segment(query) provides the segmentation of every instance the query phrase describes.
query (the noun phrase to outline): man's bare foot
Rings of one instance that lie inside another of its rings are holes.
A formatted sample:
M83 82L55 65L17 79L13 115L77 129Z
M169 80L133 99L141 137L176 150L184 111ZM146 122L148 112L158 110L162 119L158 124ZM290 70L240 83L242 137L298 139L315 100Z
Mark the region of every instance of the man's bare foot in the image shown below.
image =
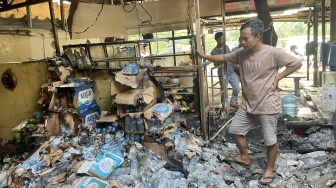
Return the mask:
M247 157L243 157L240 155L236 156L232 156L228 157L229 158L227 160L231 163L235 163L240 165L246 168L249 168L250 166L250 159Z

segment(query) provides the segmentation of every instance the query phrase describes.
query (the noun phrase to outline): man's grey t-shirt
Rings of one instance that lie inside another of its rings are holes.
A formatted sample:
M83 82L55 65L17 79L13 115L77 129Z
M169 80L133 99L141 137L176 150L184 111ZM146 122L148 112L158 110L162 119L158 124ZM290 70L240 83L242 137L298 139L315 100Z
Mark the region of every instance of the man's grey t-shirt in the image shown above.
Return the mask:
M224 53L224 48L218 49L219 48L215 48L211 51L211 55L225 54ZM234 67L228 64L227 67L227 73L226 71L227 76L228 76L232 75L235 71ZM223 69L218 69L218 76L222 76L223 75L222 70ZM226 46L226 53L230 53L230 50L227 44Z
M278 90L273 90L273 83L278 73L279 68L284 66L288 67L293 66L299 62L300 60L278 48L266 45L265 45L262 50L255 52L251 52L243 48L241 48L231 53L225 55L226 62L234 66L239 66L243 100L240 106L249 113L254 114L275 114L281 112L281 98Z

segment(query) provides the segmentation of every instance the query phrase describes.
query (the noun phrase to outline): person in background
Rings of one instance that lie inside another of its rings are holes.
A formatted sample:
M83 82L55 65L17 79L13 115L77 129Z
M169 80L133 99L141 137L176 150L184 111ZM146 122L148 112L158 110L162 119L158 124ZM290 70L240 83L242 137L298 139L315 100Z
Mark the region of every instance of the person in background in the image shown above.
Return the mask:
M239 36L239 42L238 46L233 48L232 51L233 52L237 50L242 47L243 47L242 40L241 36L240 38Z
M298 58L303 59L303 55L302 54L298 52L298 46L296 45L292 45L290 48L290 52L292 55L297 57Z
M281 100L278 88L278 84L281 79L296 71L302 65L301 60L278 48L271 46L262 43L262 39L264 28L263 22L258 19L249 20L240 27L240 35L243 47L231 53L223 55L205 55L203 51L199 49L197 51L200 57L213 62L225 62L232 65L239 65L240 77L242 88L242 95L243 99L229 127L228 131L232 136L240 152L239 156L231 156L226 161L230 163L236 163L248 168L250 165L250 160L248 155L246 139L245 135L254 127L260 125L267 151L267 166L263 175L259 180L260 184L267 185L272 183L275 176L274 167L278 152L276 128L277 128L277 115L281 109ZM279 68L285 66L286 69L278 75Z
M243 47L242 40L242 39L243 38L239 37L239 42L238 46L233 48L232 51L233 52L237 50L242 47ZM240 76L239 68L235 68L235 73L236 73L239 78Z
M227 83L231 83L230 84L232 88L232 94L230 102L230 106L235 107L237 107L237 99L240 89L239 82L239 78L233 66L228 64L227 67L226 71L227 75ZM223 33L221 32L217 32L214 37L217 43L216 47L211 51L211 55L225 54L224 53L224 44ZM218 71L218 76L221 90L225 89L224 88L222 76L223 76L223 73L221 68L219 68ZM223 109L225 100L224 95L221 95L221 99L222 107ZM230 48L226 45L225 44L226 51L225 49L225 53L230 53ZM214 62L214 66L218 66L221 62Z

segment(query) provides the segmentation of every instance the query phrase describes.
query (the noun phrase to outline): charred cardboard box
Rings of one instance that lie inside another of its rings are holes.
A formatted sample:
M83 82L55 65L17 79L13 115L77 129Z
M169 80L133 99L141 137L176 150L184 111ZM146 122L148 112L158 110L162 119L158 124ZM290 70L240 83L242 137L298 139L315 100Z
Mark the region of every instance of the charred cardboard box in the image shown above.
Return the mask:
M115 76L115 80L120 83L126 86L128 86L132 88L138 88L141 83L141 80L146 71L147 70L141 69L138 72L138 74L131 75L125 74L121 72L116 73ZM111 94L113 92L112 90Z
M86 111L82 114L83 122L83 126L88 128L91 127L95 126L96 125L96 121L99 120L100 116L100 110L98 106L97 106L93 108L87 111Z
M117 103L118 113L119 117L123 117L127 114L131 115L132 117L132 113L139 114L140 114L149 108L153 105L153 98L154 100L153 91L154 91L153 87L149 87L149 88L143 90L137 89L133 89L122 92L117 94L115 98L115 102ZM133 111L129 111L127 108L128 105ZM137 109L136 110L136 111L133 110Z
M124 160L123 155L119 148L115 145L109 143L102 146L100 154L92 161L86 160L77 171L78 174L86 174L97 177L103 179L104 179L108 178L113 171L115 169L122 164Z
M142 144L144 145L144 147L151 150L162 157L163 159L167 159L167 157L166 150L164 145L153 141L148 140L144 140Z
M61 108L73 108L77 109L80 115L82 115L87 112L96 107L97 107L96 99L94 93L94 85L92 84L85 84L85 82L82 82L78 83L70 83L59 86L53 96L50 103L49 109L55 111L59 110Z
M174 108L173 104L159 103L157 103L157 104L153 106L144 112L144 117L148 120L149 120L154 116L160 120L161 124L162 124L167 117L171 114Z
M85 176L78 180L77 180L73 183L72 188L81 188L94 187L105 188L109 187L109 183L106 182L94 177Z

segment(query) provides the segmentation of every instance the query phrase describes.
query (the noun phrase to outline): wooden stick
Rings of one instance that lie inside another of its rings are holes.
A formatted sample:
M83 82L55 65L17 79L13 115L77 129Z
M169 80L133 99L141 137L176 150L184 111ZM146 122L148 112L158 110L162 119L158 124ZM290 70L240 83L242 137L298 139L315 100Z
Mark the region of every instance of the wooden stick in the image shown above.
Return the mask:
M233 117L225 123L216 133L213 137L211 137L209 141L212 142L219 134L233 119L235 117Z

